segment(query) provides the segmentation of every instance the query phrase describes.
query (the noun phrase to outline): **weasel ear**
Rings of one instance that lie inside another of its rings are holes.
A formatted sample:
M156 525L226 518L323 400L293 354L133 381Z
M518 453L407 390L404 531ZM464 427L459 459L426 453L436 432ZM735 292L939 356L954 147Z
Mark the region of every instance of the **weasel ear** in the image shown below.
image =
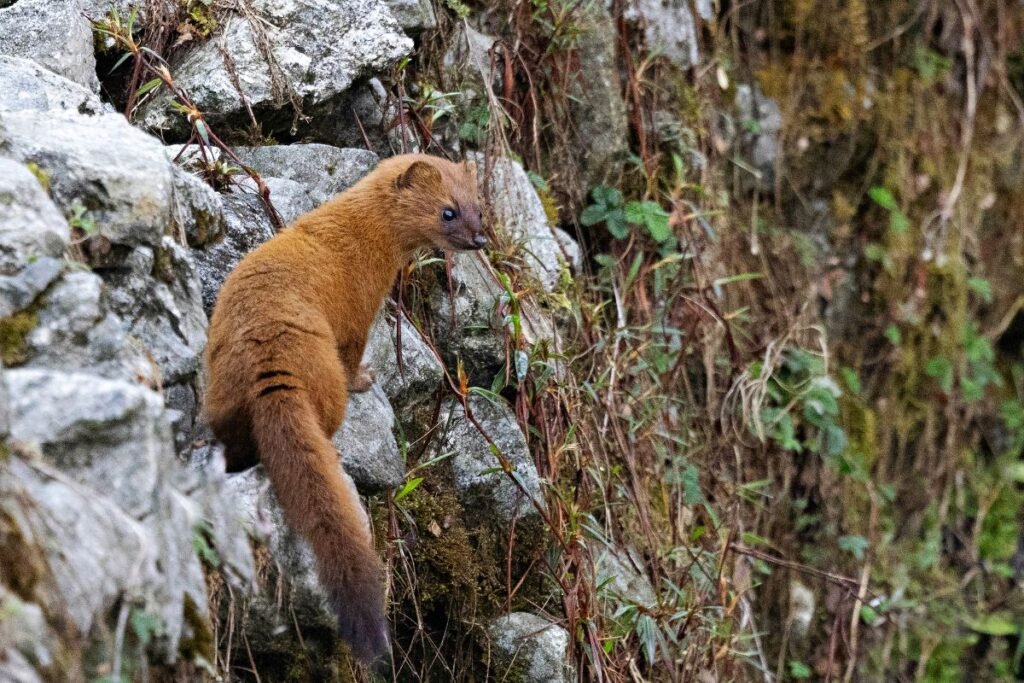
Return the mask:
M434 184L439 184L441 178L439 170L433 165L425 161L415 161L395 179L395 187L400 190L406 190L412 188L420 188Z
M462 164L467 174L471 179L475 181L477 177L477 170L476 163L471 160L466 160Z

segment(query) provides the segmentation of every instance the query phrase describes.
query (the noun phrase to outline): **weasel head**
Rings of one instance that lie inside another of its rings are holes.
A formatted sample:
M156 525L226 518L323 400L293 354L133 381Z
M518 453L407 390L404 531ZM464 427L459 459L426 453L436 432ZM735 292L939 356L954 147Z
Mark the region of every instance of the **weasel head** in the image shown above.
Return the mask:
M399 220L421 246L434 246L445 250L464 251L481 249L488 244L483 230L481 206L477 194L477 176L473 162L455 163L436 157L420 155L395 177L394 184L398 198Z

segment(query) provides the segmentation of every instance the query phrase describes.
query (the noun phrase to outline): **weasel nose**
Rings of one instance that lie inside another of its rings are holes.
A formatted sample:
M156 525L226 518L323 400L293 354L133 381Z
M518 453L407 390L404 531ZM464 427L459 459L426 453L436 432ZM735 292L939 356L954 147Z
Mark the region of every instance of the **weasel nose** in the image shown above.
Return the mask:
M474 236L473 241L474 246L479 249L484 248L488 242L486 237L482 233Z

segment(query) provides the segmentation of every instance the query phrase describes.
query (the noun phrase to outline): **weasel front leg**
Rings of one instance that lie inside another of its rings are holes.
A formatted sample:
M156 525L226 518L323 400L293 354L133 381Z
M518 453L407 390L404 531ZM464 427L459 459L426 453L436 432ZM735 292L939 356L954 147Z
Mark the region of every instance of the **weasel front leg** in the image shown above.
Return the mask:
M357 393L366 392L372 387L376 375L374 369L361 362L367 340L368 330L356 343L352 343L339 347L339 355L345 369L348 381L348 391Z

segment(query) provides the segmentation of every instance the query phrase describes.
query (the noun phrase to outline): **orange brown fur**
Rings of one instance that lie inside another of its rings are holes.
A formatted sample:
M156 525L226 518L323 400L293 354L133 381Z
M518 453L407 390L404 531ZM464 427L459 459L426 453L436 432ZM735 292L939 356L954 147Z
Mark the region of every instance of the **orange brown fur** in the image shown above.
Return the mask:
M398 271L419 248L470 249L484 246L473 166L422 155L405 155L386 160L353 187L295 221L293 225L245 257L224 283L211 319L206 361L210 373L204 412L215 434L224 443L227 471L240 471L261 461L288 523L307 540L317 560L319 576L339 621L340 632L360 658L370 661L388 650L387 624L384 614L383 567L374 550L362 506L354 489L343 479L331 439L344 417L349 392L369 389L373 374L360 364L370 326Z

